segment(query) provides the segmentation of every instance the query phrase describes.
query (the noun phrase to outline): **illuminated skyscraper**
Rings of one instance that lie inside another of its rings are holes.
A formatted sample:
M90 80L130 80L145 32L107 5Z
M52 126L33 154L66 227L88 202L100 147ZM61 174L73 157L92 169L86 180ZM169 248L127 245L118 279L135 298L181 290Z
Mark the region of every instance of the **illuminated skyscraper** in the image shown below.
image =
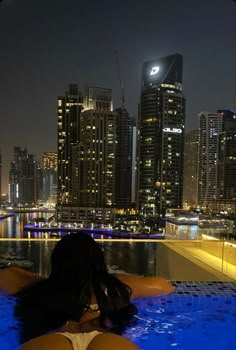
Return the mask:
M68 132L68 141L70 144L70 156L67 161L68 166L71 172L68 201L60 202L58 208L58 219L65 222L77 222L85 225L90 224L98 224L111 223L112 219L112 209L115 205L115 187L116 175L115 170L117 141L116 143L117 120L117 113L112 112L112 93L111 89L96 87L89 87L84 102L79 105L79 117L76 122L78 134L73 140Z
M0 151L0 201L1 203L2 195L2 160L1 149Z
M73 148L73 202L77 204L80 207L90 207L94 208L99 207L114 207L115 203L115 182L116 178L115 169L115 164L116 144L115 140L116 136L116 125L117 117L115 113L110 111L88 110L82 113L80 128L81 132L80 143Z
M41 182L40 191L40 199L44 201L48 201L52 203L56 203L57 197L57 153L51 152L45 152L42 154L41 169L41 179L40 184Z
M198 116L199 118L199 150L198 173L198 203L201 205L207 205L208 201L216 200L218 193L217 185L218 181L218 169L219 147L219 135L222 130L222 115L219 113L200 112Z
M83 99L81 94L78 90L78 86L75 84L71 84L68 91L66 91L65 96L58 97L58 200L57 198L58 205L67 204L72 202L72 161L71 163L72 155L72 147L79 143L80 131L80 115L81 115Z
M183 176L183 158L184 136L185 110L185 100L182 90L182 56L178 54L168 56L144 63L142 74L142 86L140 110L140 162L139 195L139 203L141 211L145 220L149 219L158 224L158 218L165 214L166 208L182 208Z
M218 199L231 200L236 200L236 111L230 110L219 110L218 113L222 114L223 120L222 127L222 131L219 135L219 146L218 179Z
M183 198L183 202L185 206L189 206L196 207L197 205L197 200L198 178L198 156L199 134L199 130L197 129L189 132L185 134L184 160L184 175Z
M28 153L26 148L22 150L20 147L14 147L14 159L11 163L9 175L9 202L15 205L21 204L24 205L31 205L37 201L37 165L33 155Z
M117 115L117 134L116 141L117 139L116 156L116 200L115 200L117 208L131 208L132 180L132 158L133 136L133 131L134 121L129 115L126 109L120 108L116 109Z

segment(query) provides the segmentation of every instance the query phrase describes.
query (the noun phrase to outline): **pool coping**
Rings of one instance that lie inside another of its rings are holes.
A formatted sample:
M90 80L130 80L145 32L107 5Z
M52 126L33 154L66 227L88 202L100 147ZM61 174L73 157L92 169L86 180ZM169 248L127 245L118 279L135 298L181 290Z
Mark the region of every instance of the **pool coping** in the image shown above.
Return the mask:
M181 296L188 296L199 297L206 296L204 297L223 296L236 298L236 282L232 282L210 281L170 281L171 284L175 287L175 291L172 295Z

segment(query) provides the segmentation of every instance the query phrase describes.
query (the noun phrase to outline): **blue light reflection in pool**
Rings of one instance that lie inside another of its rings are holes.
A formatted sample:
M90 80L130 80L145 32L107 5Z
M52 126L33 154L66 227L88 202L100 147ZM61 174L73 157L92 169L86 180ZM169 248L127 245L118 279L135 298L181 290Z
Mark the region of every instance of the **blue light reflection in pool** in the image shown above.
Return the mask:
M236 298L232 297L218 296L214 296L210 297L202 296L195 297L191 296L172 296L158 298L150 298L137 301L136 304L139 310L138 321L135 329L130 328L126 330L125 335L139 345L141 349L156 349L167 350L171 349L194 350L215 350L230 349L236 345Z
M135 300L136 305L138 306L139 312L135 326L131 326L125 331L125 335L132 340L143 350L161 349L162 350L176 349L189 350L223 350L234 348L236 343L236 298L228 296L178 296L174 294L166 297L159 297ZM0 294L0 350L17 350L19 346L17 339L18 329L17 324L13 316L14 298L6 296L5 294Z

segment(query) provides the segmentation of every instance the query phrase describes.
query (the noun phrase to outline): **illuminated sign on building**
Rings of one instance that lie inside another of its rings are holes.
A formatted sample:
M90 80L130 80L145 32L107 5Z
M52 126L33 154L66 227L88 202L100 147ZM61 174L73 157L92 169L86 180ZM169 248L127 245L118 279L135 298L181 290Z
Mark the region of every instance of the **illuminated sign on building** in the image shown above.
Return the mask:
M159 66L156 66L152 67L150 74L150 75L154 75L158 73L160 69Z
M169 127L163 129L164 132L174 133L178 133L181 134L182 133L182 129L176 128L167 128Z

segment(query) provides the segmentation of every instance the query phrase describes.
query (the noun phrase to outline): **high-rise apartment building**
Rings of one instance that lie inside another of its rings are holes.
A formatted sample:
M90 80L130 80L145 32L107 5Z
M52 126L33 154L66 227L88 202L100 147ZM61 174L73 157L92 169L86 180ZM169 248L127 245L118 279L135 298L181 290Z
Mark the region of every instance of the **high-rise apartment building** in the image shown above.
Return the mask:
M41 174L40 179L40 185L41 183L40 190L40 199L44 201L48 201L51 203L56 203L57 199L57 153L53 152L44 152L42 155L40 174Z
M197 207L198 172L198 153L199 135L199 131L197 128L196 130L192 130L185 134L184 158L184 174L183 179L184 177L183 196L183 203L184 207Z
M173 55L168 56L144 63L142 73L142 86L140 110L140 148L139 155L140 159L139 198L139 205L144 218L149 218L157 221L160 216L164 215L167 208L182 208L183 176L183 158L184 136L185 110L185 99L182 90L182 76L183 60L182 56L178 54Z
M132 205L135 205L136 209L139 207L138 200L138 193L139 189L138 178L138 167L137 165L139 164L138 153L138 130L136 120L135 120L133 128L132 155L132 176L131 195L131 201Z
M222 131L219 135L219 149L218 172L218 199L229 200L236 200L236 111L230 110L220 110L217 112L221 114L223 119L222 124Z
M129 115L129 114L125 108L119 108L115 110L117 113L117 128L116 132L117 136L116 138L117 142L116 153L116 198L115 200L117 208L130 208L132 199L132 169L133 133L134 121Z
M115 183L116 177L115 170L116 158L115 160L116 148L116 123L117 119L115 113L110 111L92 110L87 110L81 114L80 127L81 134L79 144L73 147L73 154L72 158L73 166L73 175L72 179L73 185L73 203L80 207L115 207Z
M80 117L83 106L83 101L82 94L80 93L76 84L71 84L68 91L66 91L65 96L58 97L58 196L57 201L59 205L67 204L72 202L72 147L79 143L80 131Z
M2 199L2 160L1 149L0 151L0 203Z
M31 205L37 201L37 163L35 160L33 155L28 153L27 149L25 147L23 150L19 147L14 147L14 159L11 164L9 175L9 202L15 205L21 204L22 205Z
M110 223L112 220L112 209L115 205L116 161L116 152L117 142L116 138L117 128L117 113L112 112L112 93L111 89L96 87L88 87L86 93L83 104L80 96L79 103L75 102L77 107L77 119L75 119L74 127L77 132L76 137L72 136L69 130L65 130L63 135L70 147L70 154L64 162L67 167L68 179L68 194L63 192L66 188L66 183L58 188L59 197L63 200L58 201L58 219L62 221L73 222L84 224L94 224ZM58 179L63 178L63 163L59 167L59 159L58 161ZM67 143L62 139L58 145Z
M218 181L218 169L219 147L219 136L222 131L222 122L223 116L219 113L200 112L198 116L199 118L199 149L198 172L198 201L199 205L205 206L210 201L217 199L218 191L217 187Z

